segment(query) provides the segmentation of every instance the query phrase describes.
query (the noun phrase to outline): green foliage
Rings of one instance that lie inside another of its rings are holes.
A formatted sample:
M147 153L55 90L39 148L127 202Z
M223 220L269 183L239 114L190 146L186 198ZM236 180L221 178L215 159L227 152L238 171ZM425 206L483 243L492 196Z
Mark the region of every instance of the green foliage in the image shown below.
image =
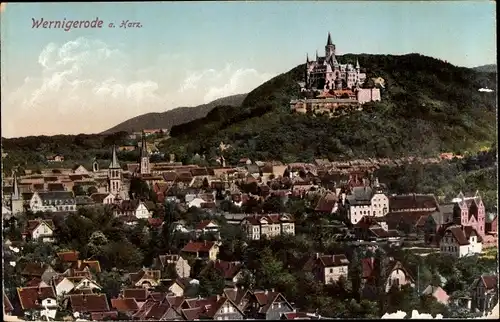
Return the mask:
M206 297L214 295L218 295L222 293L225 285L225 281L223 277L212 265L204 270L199 279L200 283L199 292L202 297Z

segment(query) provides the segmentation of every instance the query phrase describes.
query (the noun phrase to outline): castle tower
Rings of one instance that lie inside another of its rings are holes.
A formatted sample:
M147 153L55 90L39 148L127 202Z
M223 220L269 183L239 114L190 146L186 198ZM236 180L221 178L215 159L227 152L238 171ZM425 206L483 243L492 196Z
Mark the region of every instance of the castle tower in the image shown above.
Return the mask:
M119 194L121 190L121 186L122 182L121 177L121 168L118 162L115 145L114 147L113 145L112 158L110 165L108 169L108 178L109 184L108 191L115 196Z
M11 197L11 208L12 214L18 214L23 212L24 208L24 204L22 196L19 190L18 182L17 173L14 173L13 178L13 191Z
M331 56L335 56L335 46L332 41L330 32L329 31L328 36L327 43L325 47L325 59L327 59L331 57Z
M147 145L145 135L143 131L142 136L141 150L139 164L140 162L140 174L150 174L150 169L149 154L147 150Z

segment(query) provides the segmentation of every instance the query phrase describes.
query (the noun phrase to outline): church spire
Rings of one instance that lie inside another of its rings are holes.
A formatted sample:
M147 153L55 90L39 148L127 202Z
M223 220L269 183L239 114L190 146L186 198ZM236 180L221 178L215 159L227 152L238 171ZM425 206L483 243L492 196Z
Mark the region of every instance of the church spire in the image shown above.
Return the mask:
M333 45L333 42L332 41L330 32L328 32L327 46L332 45Z
M318 51L316 49L316 61L320 60L319 59Z
M17 171L13 173L13 188L12 199L19 199L20 196L19 191L17 176Z
M145 133L146 132L142 131L142 135L141 150L141 156L140 154L141 159L144 158L148 158L148 153L146 139Z
M358 59L356 59L356 69L360 69L360 67Z
M306 62L309 63L309 60L308 53L306 53Z
M112 160L110 164L109 168L114 169L120 168L120 166L118 162L118 159L116 153L116 149L115 145L113 145L112 156Z

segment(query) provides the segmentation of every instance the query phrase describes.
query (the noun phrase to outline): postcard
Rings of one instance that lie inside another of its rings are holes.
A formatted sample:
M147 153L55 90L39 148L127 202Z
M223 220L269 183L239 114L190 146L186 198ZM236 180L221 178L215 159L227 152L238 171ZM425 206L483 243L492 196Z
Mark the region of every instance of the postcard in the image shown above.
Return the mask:
M1 3L1 99L3 282L3 308L6 321L197 320L379 319L384 318L498 318L498 236L497 83L495 3L491 1L432 2L410 1L291 1L173 2Z

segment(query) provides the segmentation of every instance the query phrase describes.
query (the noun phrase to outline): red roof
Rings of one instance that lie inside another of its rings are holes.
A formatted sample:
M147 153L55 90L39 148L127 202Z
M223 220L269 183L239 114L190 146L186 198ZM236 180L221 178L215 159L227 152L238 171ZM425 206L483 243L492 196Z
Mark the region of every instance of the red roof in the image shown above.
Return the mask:
M69 295L70 300L70 304L73 312L85 313L98 312L109 312L109 307L108 302L105 294L81 294L77 295Z
M209 252L215 244L215 242L211 241L196 242L190 241L182 250L182 252L188 252L192 253L201 252Z
M116 320L118 317L118 312L116 311L110 311L106 312L95 312L91 313L91 319L94 321L102 321L108 318L114 320Z
M222 276L226 279L231 279L233 278L239 273L243 266L242 263L236 261L232 262L228 261L216 260L217 261L211 262L214 268L221 273Z
M117 310L119 312L134 312L138 310L139 310L139 306L135 298L118 298L116 299L111 299L111 304L112 308Z
M56 295L54 291L53 287L47 286L49 287L41 287L36 286L32 287L17 288L17 290L20 303L23 310L34 309L41 309L41 301L48 298L52 299L56 299Z
M146 301L147 297L148 299L149 294L148 290L144 288L129 288L123 290L123 297L126 298L132 298L136 300L141 302Z
M195 229L197 230L201 230L205 228L211 223L217 226L218 226L216 222L213 220L204 220L202 221L196 225Z
M3 295L4 302L3 304L5 313L9 313L13 311L13 307L9 299L4 292Z
M74 250L72 251L60 252L56 254L61 262L77 262L79 258L79 252Z
M484 275L480 277L486 289L487 290L494 289L498 288L498 275Z

